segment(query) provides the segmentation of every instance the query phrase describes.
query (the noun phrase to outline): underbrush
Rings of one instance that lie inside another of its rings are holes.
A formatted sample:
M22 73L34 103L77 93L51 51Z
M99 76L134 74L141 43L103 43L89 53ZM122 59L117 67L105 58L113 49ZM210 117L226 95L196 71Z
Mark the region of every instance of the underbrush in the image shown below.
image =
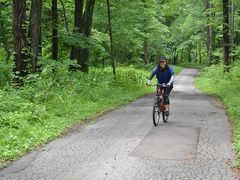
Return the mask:
M208 94L216 96L222 100L228 113L233 124L233 128L234 146L237 156L237 166L240 167L240 82L240 63L235 63L232 67L230 73L223 74L223 66L221 65L214 65L210 67L205 69L201 74L200 78L196 81L196 85L202 90Z
M13 76L12 69L12 65L4 63L0 60L0 88L8 84L9 83L11 83L11 80Z

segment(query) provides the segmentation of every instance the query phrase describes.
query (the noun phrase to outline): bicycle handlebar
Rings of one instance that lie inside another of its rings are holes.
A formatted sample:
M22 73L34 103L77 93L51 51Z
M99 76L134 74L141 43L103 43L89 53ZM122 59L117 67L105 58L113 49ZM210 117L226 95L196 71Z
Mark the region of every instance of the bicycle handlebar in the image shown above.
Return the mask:
M149 86L154 86L167 87L171 87L166 84L160 84L156 83L158 84L153 84Z

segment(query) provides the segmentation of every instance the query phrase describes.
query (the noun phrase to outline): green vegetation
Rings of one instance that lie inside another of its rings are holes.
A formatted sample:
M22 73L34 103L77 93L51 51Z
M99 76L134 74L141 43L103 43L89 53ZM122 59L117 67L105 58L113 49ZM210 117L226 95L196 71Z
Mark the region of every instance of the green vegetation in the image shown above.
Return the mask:
M227 111L231 121L233 124L234 141L234 145L237 155L237 166L240 167L240 82L240 63L238 62L233 64L233 66L230 72L225 74L223 72L223 66L221 65L214 65L205 69L201 74L200 78L196 81L196 83L197 87L201 89L202 91L206 93L217 97L221 99L222 100Z

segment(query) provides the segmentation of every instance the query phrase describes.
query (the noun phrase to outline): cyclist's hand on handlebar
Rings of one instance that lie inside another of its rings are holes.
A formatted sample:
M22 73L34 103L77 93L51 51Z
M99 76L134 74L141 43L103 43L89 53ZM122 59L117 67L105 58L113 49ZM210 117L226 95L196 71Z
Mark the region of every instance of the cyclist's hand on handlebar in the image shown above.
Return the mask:
M146 85L148 86L152 86L152 84L151 80L147 80Z
M167 83L167 85L165 86L170 87L171 85L171 83Z

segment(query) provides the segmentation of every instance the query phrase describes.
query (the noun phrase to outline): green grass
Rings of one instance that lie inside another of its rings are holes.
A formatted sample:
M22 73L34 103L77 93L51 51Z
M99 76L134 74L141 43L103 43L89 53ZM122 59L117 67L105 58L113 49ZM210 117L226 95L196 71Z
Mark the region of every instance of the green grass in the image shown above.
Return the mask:
M196 86L204 92L211 95L215 96L221 99L222 100L227 111L231 121L233 125L233 135L234 147L236 152L237 158L236 166L240 167L240 63L235 63L232 67L231 72L226 74L223 73L223 67L220 65L215 65L205 69L201 74L200 78L198 78L196 82Z
M6 165L6 162L13 160L59 136L70 127L80 123L87 119L98 116L105 112L132 101L154 90L145 86L145 82L151 71L147 70L139 69L132 67L118 67L117 72L117 80L115 81L113 77L111 68L99 69L91 68L89 75L85 75L79 72L71 73L67 71L68 65L64 65L58 62L48 62L49 65L45 66L41 74L31 75L26 79L24 85L21 89L17 90L7 85L0 89L0 168ZM182 67L175 67L176 74L181 71ZM52 66L55 66L55 73L52 72Z

